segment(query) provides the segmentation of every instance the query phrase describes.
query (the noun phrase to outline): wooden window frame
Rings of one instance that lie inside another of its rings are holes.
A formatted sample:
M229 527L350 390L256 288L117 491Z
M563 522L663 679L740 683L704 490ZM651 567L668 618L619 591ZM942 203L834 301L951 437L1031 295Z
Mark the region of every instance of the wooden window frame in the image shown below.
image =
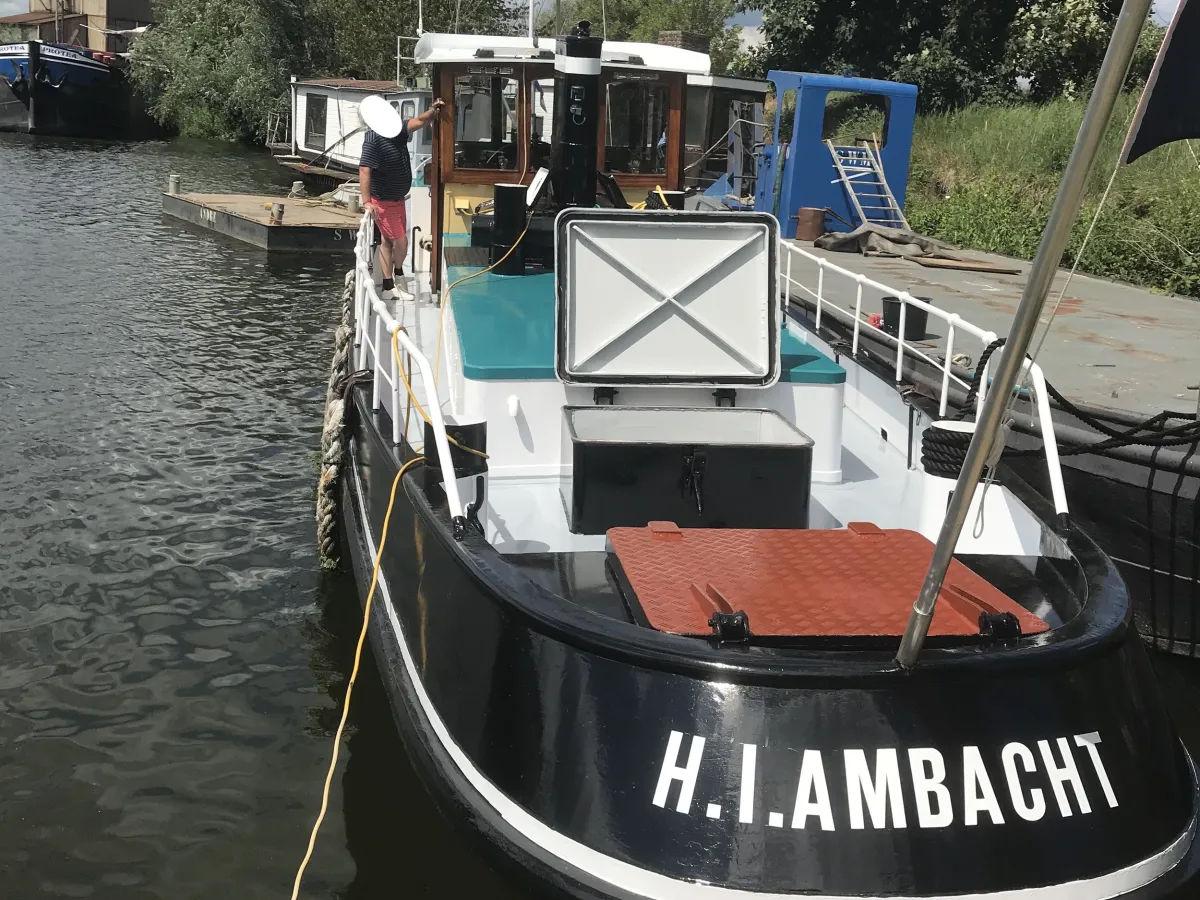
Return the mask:
M598 167L600 171L613 176L621 188L652 190L656 185L668 190L680 190L685 144L682 129L684 120L686 97L686 75L659 71L657 83L668 86L668 136L665 173L610 173L606 171L607 115L601 115L598 140ZM602 83L604 105L606 109L608 88L610 84L624 80L612 68L603 71ZM636 75L637 70L622 70Z
M472 184L493 184L499 181L514 181L523 169L528 153L527 144L529 139L528 112L528 71L531 67L525 64L490 63L482 59L478 64L444 65L439 73L437 96L445 100L449 111L440 121L435 138L435 154L443 183ZM514 79L518 86L517 110L517 167L502 169L478 169L456 168L454 164L455 135L454 82L456 78L476 74L470 69L490 66L513 69L512 74L498 74L497 77Z
M493 184L504 180L515 181L523 170L522 183L530 183L535 173L528 170L529 147L531 136L531 82L554 76L554 66L548 62L497 64L500 68L511 65L518 80L518 169L460 169L454 167L454 79L459 76L473 74L470 69L489 65L482 59L478 64L444 64L435 68L434 97L445 101L449 110L433 128L430 188L431 192L431 224L434 234L431 262L432 290L440 290L443 249L443 220L446 201L444 188L449 184ZM612 173L621 190L648 191L659 185L668 190L681 190L684 172L685 137L683 132L686 110L686 74L659 71L658 81L669 86L668 138L665 174ZM597 168L605 172L606 116L601 115L598 125ZM607 68L602 71L601 86L606 100L608 83L622 79L615 77L615 69Z

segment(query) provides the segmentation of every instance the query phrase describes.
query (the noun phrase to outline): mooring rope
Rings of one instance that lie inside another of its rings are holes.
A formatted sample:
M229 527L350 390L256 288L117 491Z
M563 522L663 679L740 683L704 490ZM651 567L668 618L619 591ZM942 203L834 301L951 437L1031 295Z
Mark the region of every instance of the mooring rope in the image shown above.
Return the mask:
M350 381L353 327L354 273L352 269L346 276L342 296L341 318L334 337L334 350L327 390L322 435L322 452L321 473L317 491L316 512L318 549L322 568L335 568L338 564L336 523L339 477L346 444L345 421L346 389Z

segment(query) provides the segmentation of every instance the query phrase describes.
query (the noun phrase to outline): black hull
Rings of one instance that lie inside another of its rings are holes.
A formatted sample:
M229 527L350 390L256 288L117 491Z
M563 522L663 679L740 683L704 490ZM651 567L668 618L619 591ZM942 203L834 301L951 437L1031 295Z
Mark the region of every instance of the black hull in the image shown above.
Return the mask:
M1173 733L1115 571L1080 534L1067 536L1089 573L1089 608L1046 641L989 653L967 648L928 650L914 675L894 670L889 652L781 652L764 648L720 650L700 641L659 634L563 604L512 574L479 537L455 542L445 510L427 501L421 474L409 475L398 491L369 631L405 746L445 810L544 889L576 897L740 897L804 892L828 896L941 896L1031 890L1029 898L1193 896L1181 886L1200 866L1194 834L1195 786L1189 758ZM357 581L364 592L398 460L387 437L391 428L356 387L348 411L353 453L342 490L342 530ZM859 748L883 770L884 755L898 750L904 777L896 805L854 816L846 775ZM1040 756L1017 789L1005 786L1000 749L1016 741L1038 753L1038 741L1073 751L1083 794L1056 793ZM801 749L821 751L828 780L827 809L793 828ZM944 759L948 807L921 806L903 754L914 750ZM974 747L998 795L995 811L967 815L963 798L965 763ZM673 745L678 766L698 751L691 801L666 766ZM1098 734L1110 794L1077 736ZM1014 797L1026 804L1037 789L1045 805L1037 817L1019 816ZM756 746L756 776L744 788L744 745Z
M151 139L163 136L165 132L149 115L141 96L123 77L116 73L110 83L87 86L74 85L68 82L59 87L41 82L35 83L32 110L27 93L18 94L8 87L0 87L0 131L4 131L63 137L116 139L121 140Z

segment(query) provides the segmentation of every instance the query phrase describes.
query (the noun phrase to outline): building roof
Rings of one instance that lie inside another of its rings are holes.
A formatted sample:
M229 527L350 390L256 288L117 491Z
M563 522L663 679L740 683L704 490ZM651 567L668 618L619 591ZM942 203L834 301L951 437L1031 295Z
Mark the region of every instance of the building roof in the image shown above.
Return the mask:
M338 89L347 88L364 91L370 93L396 93L412 91L416 89L407 88L393 81L383 81L361 80L350 78L325 78L321 79L297 79L296 84L318 86Z
M414 53L415 61L422 64L520 62L538 61L543 53L553 54L555 43L553 38L541 38L536 45L527 37L425 33L417 42ZM671 72L698 75L709 75L710 59L707 54L651 43L605 41L602 50L602 64L609 67ZM490 51L486 57L476 56L479 50Z
M0 17L0 24L9 25L38 25L52 23L56 20L56 15L52 12L43 12L32 12Z

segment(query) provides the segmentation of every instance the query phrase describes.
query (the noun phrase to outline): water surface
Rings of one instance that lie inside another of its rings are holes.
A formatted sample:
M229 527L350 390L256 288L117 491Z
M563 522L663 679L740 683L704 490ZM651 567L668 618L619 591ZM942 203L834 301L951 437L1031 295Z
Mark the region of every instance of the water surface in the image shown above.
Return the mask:
M316 810L360 618L348 576L321 574L315 551L313 506L322 404L339 290L349 260L310 255L285 262L161 218L161 193L169 174L180 174L185 190L272 192L288 181L264 153L200 143L111 144L0 135L0 717L0 898L287 898ZM369 653L328 815L303 896L356 898L501 896L505 888L444 826L406 764Z

